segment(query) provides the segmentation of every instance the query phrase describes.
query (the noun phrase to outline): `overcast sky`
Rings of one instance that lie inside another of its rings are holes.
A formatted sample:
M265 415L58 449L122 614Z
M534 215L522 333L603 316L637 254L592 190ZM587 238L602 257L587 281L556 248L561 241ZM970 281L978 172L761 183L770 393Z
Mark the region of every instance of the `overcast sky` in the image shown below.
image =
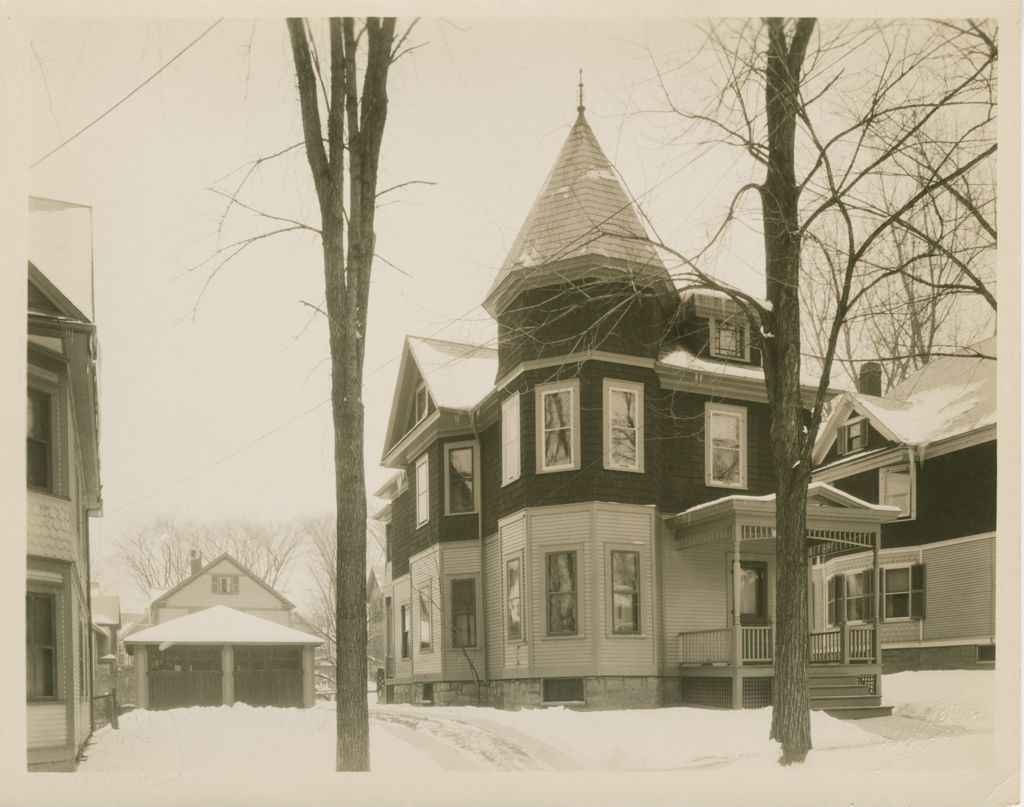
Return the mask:
M226 264L198 298L209 277L224 201L208 188L234 189L250 162L300 142L301 130L286 28L280 20L225 20L162 74L93 127L30 171L30 193L92 206L96 313L101 351L101 445L104 517L93 522L94 550L102 565L122 524L160 512L200 516L292 517L331 510L333 493L326 326L303 301L319 305L324 294L318 242L309 233L289 233L260 241ZM365 398L368 490L373 491L391 472L377 467L404 333L493 341L494 324L479 306L576 116L578 69L583 68L588 119L605 149L667 243L699 243L743 177L742 156L732 150L695 160L703 150L691 143L666 144L679 127L673 116L652 112L659 104L652 60L692 48L701 40L695 22L621 20L421 21L412 38L421 47L393 67L380 187L413 180L430 181L387 196L378 218L378 252L385 260L375 266L367 346ZM211 25L213 20L36 20L32 31L31 157L36 160L112 105ZM241 197L257 208L317 224L315 199L301 148L258 170ZM719 256L722 275L760 291L758 236L741 230ZM222 246L277 226L242 212L233 213L219 239Z

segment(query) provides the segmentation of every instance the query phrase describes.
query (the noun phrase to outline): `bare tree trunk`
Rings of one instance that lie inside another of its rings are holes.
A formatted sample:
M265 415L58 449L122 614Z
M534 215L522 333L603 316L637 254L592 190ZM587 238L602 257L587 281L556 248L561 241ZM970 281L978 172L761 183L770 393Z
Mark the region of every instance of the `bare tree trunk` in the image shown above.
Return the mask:
M805 425L800 380L801 331L799 286L801 241L794 159L796 122L799 106L800 70L815 20L798 20L791 42L787 42L782 19L769 19L769 39L766 78L766 107L769 131L767 175L761 190L763 213L768 298L772 306L772 337L763 339L767 387L771 411L770 441L776 477L777 563L777 594L776 668L771 736L782 743L784 763L803 761L811 747L807 669L807 585L805 545L806 497L809 480L809 438Z
M326 300L332 367L332 394L337 516L337 648L337 744L336 767L337 771L369 771L369 734L366 677L367 636L366 613L366 493L365 489L362 382L370 278L374 248L374 225L378 166L387 110L387 79L392 56L395 20L369 18L358 36L353 18L329 20L330 46L330 98L325 103L327 116L326 139L322 128L316 74L306 24L300 19L287 20L298 84L306 152L316 189L321 214ZM365 41L367 53L361 95L359 90L357 56L359 41Z

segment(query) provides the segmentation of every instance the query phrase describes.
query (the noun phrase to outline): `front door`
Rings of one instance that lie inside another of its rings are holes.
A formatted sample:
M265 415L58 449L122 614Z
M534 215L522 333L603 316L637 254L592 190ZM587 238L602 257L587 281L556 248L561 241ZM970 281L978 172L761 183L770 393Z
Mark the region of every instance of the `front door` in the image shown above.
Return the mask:
M767 575L768 571L767 563L763 561L740 561L740 620L742 625L760 625L768 623L767 599L768 579Z

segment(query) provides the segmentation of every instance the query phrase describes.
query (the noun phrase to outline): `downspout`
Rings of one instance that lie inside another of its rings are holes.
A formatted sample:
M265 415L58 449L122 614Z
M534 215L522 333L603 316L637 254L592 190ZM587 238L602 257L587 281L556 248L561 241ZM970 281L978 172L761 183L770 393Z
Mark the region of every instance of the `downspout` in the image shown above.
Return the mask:
M473 409L470 414L471 427L476 441L479 470L479 505L477 509L479 562L481 586L481 622L480 627L482 667L483 679L487 680L487 643L486 628L487 624L485 610L486 598L484 592L485 576L482 519L484 498L483 481L482 445L477 420L477 410ZM481 705L480 701L479 682L478 683L478 706Z

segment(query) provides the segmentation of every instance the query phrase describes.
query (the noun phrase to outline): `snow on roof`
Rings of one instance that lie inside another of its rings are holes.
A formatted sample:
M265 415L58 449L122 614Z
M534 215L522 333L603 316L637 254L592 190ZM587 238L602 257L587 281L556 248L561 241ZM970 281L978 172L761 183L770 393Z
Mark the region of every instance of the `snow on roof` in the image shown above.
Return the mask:
M815 504L811 500L818 494L823 494L832 499L844 501L852 505L865 509L885 513L900 513L900 508L895 506L875 504L863 500L822 481L810 482L807 489L808 505ZM676 515L691 515L710 508L719 506L727 502L760 502L764 503L775 502L776 494L772 493L758 496L746 494L733 494L695 505Z
M976 354L996 356L996 339L992 337L964 350L964 355L942 357L934 360L906 379L884 398L860 394L851 394L855 407L883 424L902 442L911 445L921 445L973 431L996 423L997 374L996 360L981 358Z
M764 381L764 372L760 366L749 364L741 364L720 359L711 359L698 356L684 347L676 346L663 353L659 358L659 364L699 373L705 373L734 378L760 381ZM813 374L801 371L801 383L806 386L816 387L820 379Z
M435 405L441 408L468 410L473 408L493 389L498 365L498 350L484 346L422 337L408 336L408 341L411 352L428 388Z
M225 606L218 605L147 628L125 639L126 643L163 644L167 643L208 644L321 644L321 639L310 634Z

